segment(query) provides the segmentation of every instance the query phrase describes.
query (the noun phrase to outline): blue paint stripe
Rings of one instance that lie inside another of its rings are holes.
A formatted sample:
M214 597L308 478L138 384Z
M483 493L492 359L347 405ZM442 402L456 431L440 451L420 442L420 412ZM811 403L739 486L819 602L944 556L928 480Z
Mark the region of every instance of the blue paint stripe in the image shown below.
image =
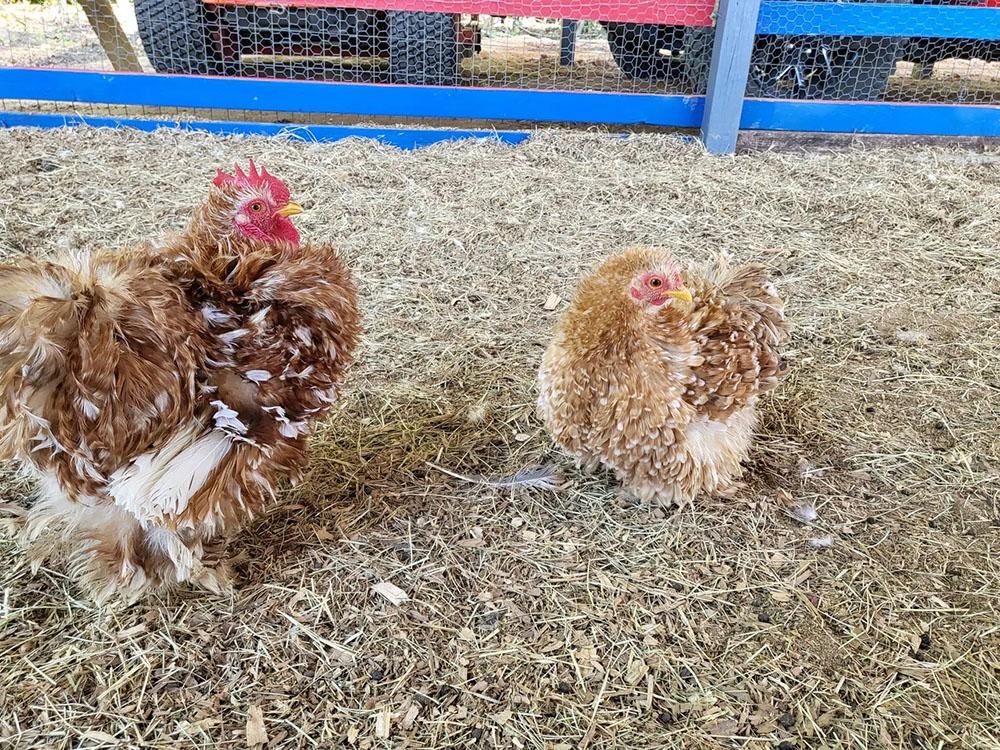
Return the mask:
M31 127L48 128L86 126L101 128L123 127L149 132L162 128L174 128L187 131L207 132L219 135L260 135L284 137L294 140L313 142L330 142L352 137L368 138L403 149L416 149L442 142L471 138L482 139L493 139L510 144L520 144L530 137L530 133L519 131L402 129L390 129L338 126L310 125L292 125L265 123L211 121L178 121L132 118L118 118L49 114L0 112L0 127Z
M703 97L610 93L356 84L281 80L70 71L42 69L0 68L0 98L137 105L359 115L589 123L600 124L699 127L702 115Z
M898 36L903 37L954 38L984 40L1000 40L1000 8L945 5L916 5L897 3L866 3L810 2L795 0L765 0L761 5L756 31L761 34L792 35Z
M740 125L742 129L838 133L862 133L908 135L974 136L1000 137L1000 106L810 101L747 99L744 103Z

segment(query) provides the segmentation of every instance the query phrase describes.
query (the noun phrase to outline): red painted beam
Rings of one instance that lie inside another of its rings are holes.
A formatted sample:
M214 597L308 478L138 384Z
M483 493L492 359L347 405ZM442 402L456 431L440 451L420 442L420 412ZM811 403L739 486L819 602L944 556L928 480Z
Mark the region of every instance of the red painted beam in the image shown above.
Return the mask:
M397 10L504 16L534 17L600 21L612 21L676 25L711 26L715 0L602 0L340 0L221 0L202 0L209 5L248 5L264 7L284 6L314 8L361 8L375 10Z

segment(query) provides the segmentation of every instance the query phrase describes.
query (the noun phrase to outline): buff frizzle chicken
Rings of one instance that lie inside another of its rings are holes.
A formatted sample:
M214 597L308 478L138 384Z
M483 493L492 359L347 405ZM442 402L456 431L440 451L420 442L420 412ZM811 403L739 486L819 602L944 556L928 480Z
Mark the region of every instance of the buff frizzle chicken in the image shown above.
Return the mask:
M281 481L297 479L307 462L306 441L311 428L334 402L360 333L357 294L348 269L332 247L301 243L290 218L301 211L282 182L251 164L250 172L219 173L207 201L197 209L186 231L156 250L146 245L119 253L84 253L49 263L31 261L0 267L0 450L39 480L39 497L26 514L24 534L36 562L54 552L66 557L72 571L97 600L116 593L131 599L154 587L192 581L217 591L230 585L225 556L228 539L272 499Z
M735 492L756 424L756 405L761 395L777 386L787 370L779 351L789 335L782 302L761 265L732 266L722 257L711 270L683 272L669 252L636 247L606 261L595 273L582 281L543 358L538 376L540 417L557 444L576 457L586 469L604 467L613 471L629 493L656 505L685 505L701 494L726 495Z

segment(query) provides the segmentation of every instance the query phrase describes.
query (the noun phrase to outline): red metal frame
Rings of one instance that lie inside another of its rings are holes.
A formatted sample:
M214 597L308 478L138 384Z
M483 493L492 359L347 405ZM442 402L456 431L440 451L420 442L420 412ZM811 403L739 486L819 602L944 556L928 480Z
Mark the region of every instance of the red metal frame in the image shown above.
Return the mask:
M538 17L580 20L625 22L693 26L713 26L714 0L584 0L339 0L226 0L202 0L208 5L245 5L267 7L287 6L315 8L349 7L376 10L396 10L503 16Z

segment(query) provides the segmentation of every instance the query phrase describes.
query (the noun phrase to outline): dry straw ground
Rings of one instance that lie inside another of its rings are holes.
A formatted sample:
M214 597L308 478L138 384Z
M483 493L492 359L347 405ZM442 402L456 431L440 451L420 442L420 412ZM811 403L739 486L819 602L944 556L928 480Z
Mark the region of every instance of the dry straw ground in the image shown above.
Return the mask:
M521 148L471 142L406 153L363 142L317 145L168 134L1 131L0 247L5 254L136 241L181 225L217 166L252 156L286 179L309 210L300 221L305 234L337 241L357 271L368 332L343 405L317 438L310 480L252 527L237 546L239 586L231 600L184 590L127 607L96 610L55 567L32 576L9 541L3 542L0 644L0 730L13 747L239 748L268 739L269 747L760 748L997 748L1000 744L1000 510L998 498L1000 393L1000 155L915 150L714 159L666 137L543 134ZM551 447L533 415L533 373L558 311L543 308L550 295L569 298L578 277L603 257L630 242L658 243L695 260L723 247L774 267L796 329L791 380L767 403L746 491L729 502L710 500L667 518L620 502L607 476L582 476ZM466 473L501 474L546 459L567 466L571 484L559 494L502 491L461 483L429 465ZM795 518L804 502L819 514L810 525ZM17 501L25 488L9 480L4 499Z

